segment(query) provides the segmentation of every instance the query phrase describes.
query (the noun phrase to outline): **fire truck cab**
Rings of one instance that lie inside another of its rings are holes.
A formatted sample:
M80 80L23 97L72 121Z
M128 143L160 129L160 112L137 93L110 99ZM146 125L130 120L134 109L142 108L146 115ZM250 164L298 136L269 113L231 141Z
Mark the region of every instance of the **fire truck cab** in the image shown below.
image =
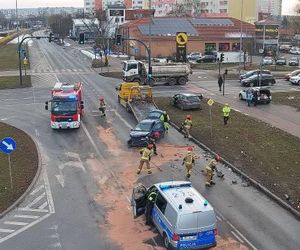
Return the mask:
M49 108L49 104L50 102L51 120L51 128L56 129L65 129L80 128L81 120L83 113L84 106L82 98L82 83L69 84L57 82L51 91L52 96L51 100L45 102L45 109L48 110Z

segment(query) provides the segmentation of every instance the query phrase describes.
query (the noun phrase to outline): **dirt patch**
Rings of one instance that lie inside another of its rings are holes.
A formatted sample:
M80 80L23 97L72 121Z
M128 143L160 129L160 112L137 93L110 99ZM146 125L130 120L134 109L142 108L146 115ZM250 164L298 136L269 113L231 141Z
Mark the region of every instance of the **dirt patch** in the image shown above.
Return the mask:
M10 155L12 171L13 189L11 189L10 182L9 170L8 165L8 156L0 152L0 213L4 211L20 197L27 189L31 183L35 176L38 168L38 153L35 144L29 136L22 131L16 128L0 122L0 140L6 137L11 137L15 139L17 146L17 150Z
M292 92L277 92L272 94L272 101L274 104L278 104L285 105L293 107L297 109L297 111L300 111L300 91L296 91Z
M136 173L140 155L137 149L130 150L122 148L122 144L114 134L112 130L99 127L98 134L101 140L106 146L108 151L112 156L108 159L102 159L99 161L92 158L87 161L89 168L93 174L99 188L99 192L94 199L100 204L104 204L107 210L106 217L106 224L104 230L106 230L109 237L111 239L119 245L121 249L130 250L148 250L150 245L155 250L166 249L160 245L156 243L155 239L159 237L157 232L146 225L143 217L133 219L130 203L132 189L138 180ZM159 155L152 158L151 165L154 174L164 170L172 161L181 160L186 151L187 145L179 145L159 144ZM231 239L222 239L220 236L217 249L243 249L239 243ZM147 175L146 171L141 174Z
M102 72L104 73L99 73L99 75L106 77L114 78L118 79L122 79L122 72Z
M0 76L0 89L9 89L22 88L31 87L31 76L27 75L28 76L23 76L23 80L22 85L20 85L19 78L19 76Z
M211 138L210 127L209 108L206 104L207 100L203 100L202 110L192 111L182 111L171 106L168 98L156 98L156 104L168 112L172 121L179 126L187 114L192 114L193 120L193 128L191 134L197 139L219 154L227 160L264 186L283 199L288 195L290 204L296 208L300 198L300 156L299 152L300 144L300 139L271 126L265 123L235 111L231 111L231 116L227 126L223 125L222 107L216 102L212 107L212 119L213 123L212 128L213 133Z

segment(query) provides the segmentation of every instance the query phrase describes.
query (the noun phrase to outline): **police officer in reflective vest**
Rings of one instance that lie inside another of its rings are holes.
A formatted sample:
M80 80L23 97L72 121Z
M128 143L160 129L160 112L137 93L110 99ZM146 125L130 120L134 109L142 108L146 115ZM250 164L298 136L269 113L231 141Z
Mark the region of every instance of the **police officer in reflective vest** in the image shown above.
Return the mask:
M153 173L152 172L150 166L150 160L153 153L153 145L149 143L147 147L140 150L141 157L139 166L137 171L137 175L138 173L139 175L143 167L144 163L147 165L148 173L149 174Z
M225 103L225 104L222 110L223 112L224 121L224 125L227 125L227 123L229 119L230 112L231 110L228 103Z
M215 159L212 159L208 164L206 167L207 180L206 181L206 186L208 186L208 187L215 184L215 182L213 180L214 173L216 169L217 164L221 159L222 158L218 155L216 155Z
M146 206L145 217L146 215L146 224L149 225L150 225L151 221L151 216L154 205L156 201L157 193L157 191L155 190L151 192L150 192L147 197Z
M193 166L194 166L195 162L195 156L193 152L192 153L193 149L192 147L188 147L188 152L184 158L182 164L183 165L185 165L187 175L186 173L186 177L189 178L190 178Z
M169 124L170 120L169 115L165 112L167 111L163 111L163 112L160 117L160 120L163 122L165 131L167 134L170 126Z

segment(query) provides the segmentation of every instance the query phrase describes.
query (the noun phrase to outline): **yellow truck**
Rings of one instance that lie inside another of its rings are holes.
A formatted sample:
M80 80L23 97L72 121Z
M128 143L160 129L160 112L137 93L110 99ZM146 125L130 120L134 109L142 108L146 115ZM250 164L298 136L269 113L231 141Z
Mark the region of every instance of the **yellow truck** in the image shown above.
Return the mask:
M148 113L156 108L153 101L153 95L152 88L148 86L140 86L138 82L122 82L116 89L118 96L118 101L121 105L125 107L128 112L132 112L138 122L144 119L148 114Z

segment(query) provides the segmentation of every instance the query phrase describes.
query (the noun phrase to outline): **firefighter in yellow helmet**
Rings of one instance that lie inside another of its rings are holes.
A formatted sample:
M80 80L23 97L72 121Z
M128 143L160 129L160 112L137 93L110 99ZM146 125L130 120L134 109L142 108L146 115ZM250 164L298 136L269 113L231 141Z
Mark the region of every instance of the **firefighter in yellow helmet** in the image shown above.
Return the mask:
M210 161L206 167L207 180L206 181L206 186L208 186L208 187L215 184L215 182L213 180L214 173L216 169L217 164L221 159L222 158L218 155L216 155L215 158Z
M140 159L140 163L137 172L137 174L141 174L140 173L143 167L144 163L146 164L148 172L148 174L151 174L152 172L150 167L150 163L151 157L153 154L153 146L152 144L148 144L148 146L140 150L141 157Z
M188 138L192 137L190 135L190 131L192 127L192 119L191 115L187 115L185 120L182 125L183 128L185 133L184 136L184 138Z
M185 156L183 160L182 165L185 165L186 171L186 177L189 178L190 178L193 166L194 166L195 162L195 154L193 153L193 149L192 147L188 147L188 152Z

